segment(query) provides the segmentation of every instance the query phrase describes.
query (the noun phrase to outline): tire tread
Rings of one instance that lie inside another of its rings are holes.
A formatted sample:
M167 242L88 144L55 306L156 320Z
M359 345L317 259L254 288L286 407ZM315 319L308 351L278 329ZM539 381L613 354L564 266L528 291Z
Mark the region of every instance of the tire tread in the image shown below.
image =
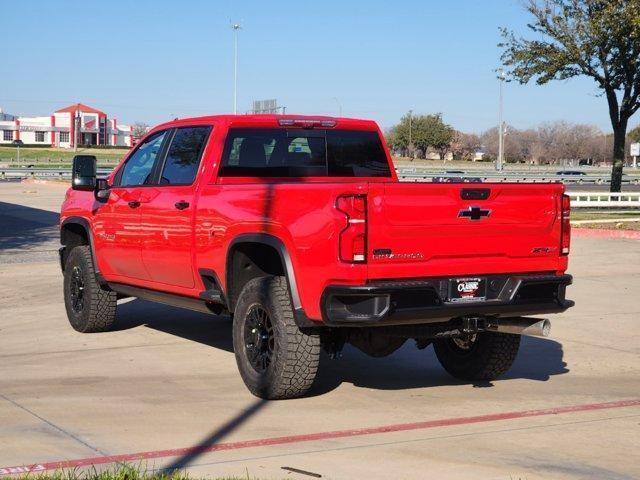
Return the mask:
M73 311L68 303L67 282L65 278L65 303L70 322L74 329L82 333L91 333L104 332L110 330L116 320L117 294L102 287L97 280L90 246L84 245L73 248L68 257L65 272L70 271L74 264L80 264L84 273L85 290L88 294L87 303L80 317ZM74 318L81 322L73 322Z
M309 391L317 375L320 355L320 339L318 335L308 334L302 331L295 322L286 278L281 276L256 278L248 282L240 295L238 305L249 304L259 296L261 291L265 293L273 310L270 321L279 323L273 328L281 330L281 352L273 358L272 372L267 385L256 385L243 369L251 368L238 352L239 344L234 343L238 365L244 381L251 392L260 397L270 399L286 399L300 397ZM241 315L234 315L234 321L241 321L244 312L235 312ZM234 330L240 330L240 325L234 325ZM240 332L234 332L235 337Z
M520 336L511 334L492 332L482 332L482 343L476 347L480 347L468 357L464 358L456 354L447 343L446 338L434 342L434 348L438 359L445 370L456 378L464 380L493 380L504 374L510 369L518 354L520 342Z

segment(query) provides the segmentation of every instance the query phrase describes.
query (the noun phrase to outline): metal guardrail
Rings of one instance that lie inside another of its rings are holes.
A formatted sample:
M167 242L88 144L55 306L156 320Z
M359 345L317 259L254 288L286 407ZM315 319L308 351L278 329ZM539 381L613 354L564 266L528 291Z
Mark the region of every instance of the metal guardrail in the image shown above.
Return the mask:
M47 168L0 168L0 179L17 179L34 178L57 179L71 179L71 168L65 168L55 169ZM97 170L99 176L106 176L114 169L102 167Z
M440 174L436 173L407 175L402 169L398 169L398 175L402 181L423 182L432 182L435 177L446 183L446 178L467 180L476 179L485 182L548 182L552 181L557 182L562 181L569 183L577 179L573 176L546 175L542 174L524 176L511 173L507 174L478 176L470 174L459 175L451 174ZM571 205L575 208L597 208L640 209L640 192L622 193L594 192L567 192L571 199ZM0 179L40 178L51 179L69 180L71 176L71 169L29 168L0 168ZM97 172L101 176L107 176L113 168L100 167ZM640 178L627 177L622 183L640 184ZM584 175L580 180L593 178L594 176ZM595 179L602 179L604 184L604 177L595 177ZM607 177L606 182L610 182Z
M635 208L640 209L640 192L623 193L595 192L567 192L571 200L571 208L622 208L626 209Z
M430 182L435 180L441 182L454 181L464 180L462 181L497 182L535 183L560 182L574 184L591 184L602 185L610 183L610 173L600 175L596 174L574 175L558 175L553 172L491 172L489 173L481 171L475 172L470 171L462 174L452 174L440 173L432 171L420 171L417 169L400 168L396 170L399 177L402 181L413 182ZM622 184L640 185L640 176L623 175Z

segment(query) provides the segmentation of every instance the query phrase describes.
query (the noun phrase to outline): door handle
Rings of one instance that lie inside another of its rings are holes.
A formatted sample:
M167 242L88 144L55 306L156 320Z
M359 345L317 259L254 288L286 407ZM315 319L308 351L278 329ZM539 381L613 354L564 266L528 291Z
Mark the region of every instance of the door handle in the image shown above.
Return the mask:
M138 201L129 201L128 204L130 208L136 208L140 206L140 202Z
M184 201L180 201L175 203L175 208L177 208L179 210L183 210L189 207L189 202Z

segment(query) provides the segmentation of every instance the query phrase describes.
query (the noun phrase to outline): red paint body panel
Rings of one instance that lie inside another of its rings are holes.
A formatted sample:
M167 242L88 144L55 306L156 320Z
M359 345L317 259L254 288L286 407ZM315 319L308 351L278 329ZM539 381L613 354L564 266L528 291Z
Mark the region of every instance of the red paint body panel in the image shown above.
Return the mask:
M140 280L148 280L149 276L142 262L141 246L143 233L140 227L141 219L140 209L131 209L128 204L132 201L139 201L143 192L144 188L113 188L107 203L102 205L94 201L92 207L93 212L90 218L93 225L94 246L99 270L107 274L118 275ZM86 192L73 192L77 195L87 196ZM93 196L89 194L92 201Z
M372 279L502 273L555 272L567 270L567 256L559 256L560 234L560 210L559 199L564 189L561 184L482 184L478 187L467 184L439 184L398 183L371 186L369 192L369 259L368 277ZM485 200L462 200L460 191L470 188L490 189L490 196ZM458 216L460 212L477 205L488 212L489 216L476 220ZM371 255L374 249L392 249L395 256L390 258Z
M568 257L559 255L560 233L560 200L564 187L560 184L429 184L399 183L393 168L390 178L246 178L217 176L225 140L229 127L278 127L279 118L306 118L298 116L249 115L207 117L179 120L158 126L147 135L171 127L205 125L213 126L194 185L188 186L154 186L131 188L113 187L107 204L96 203L92 193L69 190L62 208L61 221L73 216L85 218L91 227L99 269L106 280L195 297L205 289L197 270L206 269L215 271L225 292L228 247L241 234L267 233L280 240L290 256L301 306L308 318L319 321L322 317L320 299L325 287L332 285L362 285L371 280L505 273L545 272L565 273ZM367 262L346 263L339 260L339 235L347 226L346 216L335 208L337 198L343 195L367 195ZM337 122L336 128L375 131L382 135L375 123L369 120L331 119ZM489 197L483 200L462 200L461 191L466 188L490 188ZM476 220L458 216L471 206L491 211L486 217ZM179 201L189 202L189 208L177 210L174 206ZM394 256L376 255L374 250L392 250ZM129 208L129 201L141 202L139 208ZM306 117L320 120L330 117Z

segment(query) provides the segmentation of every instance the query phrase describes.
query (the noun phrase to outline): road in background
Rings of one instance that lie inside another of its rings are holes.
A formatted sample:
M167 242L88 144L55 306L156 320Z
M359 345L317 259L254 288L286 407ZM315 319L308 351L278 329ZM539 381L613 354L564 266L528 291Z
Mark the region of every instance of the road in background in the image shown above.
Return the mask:
M422 478L455 479L482 478L507 479L640 478L640 463L634 460L640 447L640 408L632 403L597 410L586 405L638 400L640 393L640 336L637 330L640 241L573 238L569 272L576 276L567 296L578 303L565 314L552 316L552 333L549 339L525 338L513 369L500 380L492 382L463 383L450 378L437 363L432 348L416 351L411 341L389 358L372 359L349 347L339 361L323 360L323 373L309 398L267 403L250 396L237 371L231 345L231 320L227 317L214 317L137 300L121 301L115 332L85 335L74 332L67 321L62 300L62 279L57 261L57 213L64 194L64 186L4 183L0 185L0 407L0 467L149 451L155 455L143 467L187 466L192 474L251 476L261 478L308 478L282 470L283 465L317 473L326 478ZM225 450L211 451L214 444L288 436L301 434L288 443L238 444ZM381 434L381 426L435 421L441 422ZM369 435L326 435L322 433L374 427ZM533 409L552 409L536 416L504 415ZM157 451L199 445L207 452L186 450L163 452ZM564 407L584 406L572 412Z

